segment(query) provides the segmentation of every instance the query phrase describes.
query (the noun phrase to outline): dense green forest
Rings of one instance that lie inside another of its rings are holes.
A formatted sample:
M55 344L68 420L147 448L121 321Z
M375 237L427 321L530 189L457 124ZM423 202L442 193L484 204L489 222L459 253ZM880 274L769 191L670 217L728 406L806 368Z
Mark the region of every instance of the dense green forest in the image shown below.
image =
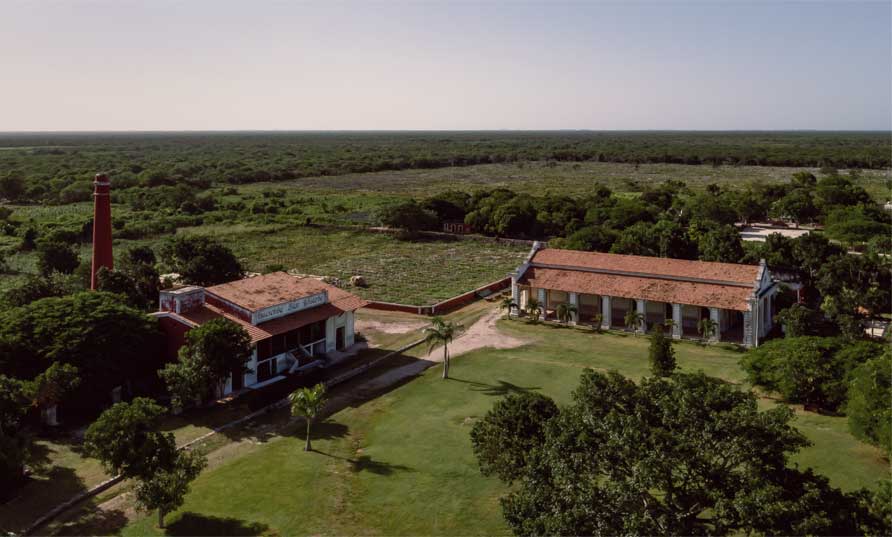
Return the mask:
M725 166L743 165L880 169L892 166L892 136L886 132L679 132L508 131L502 132L289 132L84 133L0 133L0 196L13 200L65 203L89 198L89 179L99 169L115 176L116 189L189 183L202 187L217 183L237 184L390 170L419 169L521 161L660 163Z

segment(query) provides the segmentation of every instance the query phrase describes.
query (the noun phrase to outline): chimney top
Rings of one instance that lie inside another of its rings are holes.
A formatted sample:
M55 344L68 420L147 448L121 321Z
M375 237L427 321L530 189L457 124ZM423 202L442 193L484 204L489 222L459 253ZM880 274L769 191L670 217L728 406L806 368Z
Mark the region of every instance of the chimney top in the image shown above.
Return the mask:
M106 173L97 173L94 178L94 184L96 183L105 184L109 184L110 186L110 181Z

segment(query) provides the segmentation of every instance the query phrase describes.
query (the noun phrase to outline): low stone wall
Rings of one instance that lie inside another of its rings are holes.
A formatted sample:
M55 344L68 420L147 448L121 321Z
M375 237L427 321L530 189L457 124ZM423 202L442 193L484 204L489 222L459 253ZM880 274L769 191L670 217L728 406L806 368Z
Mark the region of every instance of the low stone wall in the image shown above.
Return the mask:
M511 278L507 277L432 305L414 305L375 301L371 301L365 307L372 309L384 311L396 311L422 315L436 315L445 314L471 303L480 298L508 288L511 284Z

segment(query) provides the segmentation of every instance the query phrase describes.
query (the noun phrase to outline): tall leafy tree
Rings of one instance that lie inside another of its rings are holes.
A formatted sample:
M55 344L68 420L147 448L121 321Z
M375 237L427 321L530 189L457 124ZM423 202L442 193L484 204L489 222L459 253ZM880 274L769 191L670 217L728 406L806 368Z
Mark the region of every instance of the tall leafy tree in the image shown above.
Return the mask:
M145 511L158 510L158 528L165 528L165 515L177 509L183 504L191 482L197 477L206 465L206 458L198 453L182 451L178 453L170 467L157 469L152 475L140 479L135 487L134 494L138 505Z
M700 260L706 261L732 263L738 263L744 255L743 247L739 233L733 226L727 225L723 225L712 229L703 234L699 241Z
M0 490L0 499L7 499L15 489L24 475L24 467L29 458L31 451L31 439L24 429L24 419L30 404L30 399L27 386L21 381L0 374L0 483L6 484Z
M518 394L513 394L496 402L492 409L481 419L475 422L471 430L471 442L483 475L495 475L500 479L508 483L520 478L533 455L533 449L544 443L546 428L549 421L559 413L558 408L554 401L543 395L533 392L525 392Z
M188 283L204 286L210 286L240 279L244 273L244 269L231 250L212 238L199 236L176 236L164 244L160 251L162 261L174 272L179 273L183 280Z
M107 471L112 474L120 474L126 477L149 477L160 468L171 468L176 458L176 448L172 433L164 433L157 431L164 412L164 408L148 398L136 398L130 402L119 402L104 411L97 420L93 422L87 430L84 439L85 448L90 455L100 460Z
M82 382L67 400L68 407L80 411L93 410L108 403L110 390L119 386L126 386L141 378L154 375L163 342L163 336L158 327L157 320L121 303L118 296L102 292L84 292L66 296L41 299L24 306L0 312L0 372L22 379L31 380L57 362L66 363L78 368Z
M848 389L848 398L846 409L850 429L856 437L882 448L888 456L892 456L892 352L887 348L883 354L870 359L857 367L852 373L852 379Z
M178 362L166 365L158 374L164 379L175 400L175 404L181 407L187 399L201 399L211 390L222 391L222 385L230 375L243 374L252 371L246 365L250 359L252 351L251 339L246 330L241 326L227 319L217 318L187 332L185 345L180 349Z
M638 385L614 372L606 374L586 369L569 405L545 422L545 433L527 435L524 457L494 457L488 450L475 449L483 469L515 484L501 501L505 518L516 535L691 535L747 533L776 534L858 534L874 521L859 495L842 493L819 475L787 468L787 458L809 443L791 423L793 411L783 406L759 413L755 396L702 374L676 374L669 378L648 377ZM530 422L530 413L501 423L488 414L483 420L488 441L479 438L474 446L487 445L504 435L508 442L520 442L524 429L513 424Z
M97 458L109 472L136 479L135 496L138 505L145 510L159 509L159 526L164 528L164 514L182 505L190 484L206 464L205 458L199 454L177 450L173 434L158 431L164 409L148 398L137 398L130 402L117 403L105 411L88 429L85 435L85 448L90 455Z

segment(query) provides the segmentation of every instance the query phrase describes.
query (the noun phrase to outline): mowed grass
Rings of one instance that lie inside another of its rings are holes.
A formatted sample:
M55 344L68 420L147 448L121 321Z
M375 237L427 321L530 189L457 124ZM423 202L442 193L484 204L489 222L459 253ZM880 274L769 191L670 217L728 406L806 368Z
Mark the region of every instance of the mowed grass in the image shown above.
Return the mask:
M183 229L182 233L214 236L232 249L249 270L261 272L274 265L308 274L338 277L348 281L352 275L363 275L369 287L349 289L364 297L377 300L420 305L435 303L505 277L520 264L529 251L527 246L472 240L427 240L411 241L401 240L391 235L361 231L336 231L302 226L272 225L265 226L223 225Z
M510 533L502 518L498 498L507 492L503 483L480 475L470 444L469 429L502 396L528 390L546 394L566 404L583 368L614 369L636 380L648 374L646 338L530 325L514 321L499 323L507 334L530 341L526 346L504 350L482 349L455 358L450 381L441 380L436 366L418 378L361 405L342 410L315 428L313 453L302 453L302 430L280 413L280 433L257 441L236 456L205 472L196 480L183 508L169 517L168 534L236 534L495 535ZM848 490L872 485L890 471L878 452L845 434L845 419L800 413L795 423L814 443L793 461L829 476L833 484ZM739 350L684 342L675 345L682 371L702 370L748 389L737 365ZM156 526L156 516L146 516L121 529L124 535L164 534Z

